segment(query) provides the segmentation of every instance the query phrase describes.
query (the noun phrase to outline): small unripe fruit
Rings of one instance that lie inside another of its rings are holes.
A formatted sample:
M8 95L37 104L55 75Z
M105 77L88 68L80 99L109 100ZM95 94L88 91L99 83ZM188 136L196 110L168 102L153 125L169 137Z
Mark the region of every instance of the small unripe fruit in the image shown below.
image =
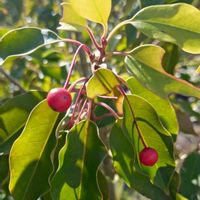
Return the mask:
M51 90L50 91L47 96L47 100L48 104L54 111L61 112L66 112L70 106L72 102L71 94L65 89L63 88L55 88Z
M148 147L144 148L139 154L140 162L144 165L148 166L152 166L157 162L158 158L158 154L156 150L152 148Z

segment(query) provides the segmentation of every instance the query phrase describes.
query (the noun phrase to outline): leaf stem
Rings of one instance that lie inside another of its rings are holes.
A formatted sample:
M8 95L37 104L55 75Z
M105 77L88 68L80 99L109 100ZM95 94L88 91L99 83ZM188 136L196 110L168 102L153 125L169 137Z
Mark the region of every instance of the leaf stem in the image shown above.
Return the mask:
M92 109L92 104L93 102L90 98L88 106L88 107L87 117L90 121Z
M75 65L76 59L77 56L80 50L83 46L85 44L81 44L77 49L72 60L69 71L66 81L64 85L64 88L67 88L69 83L72 72Z
M6 78L13 84L18 87L21 92L26 92L26 91L14 78L5 71L4 70L0 65L0 71L4 76Z
M74 121L74 119L76 108L80 100L81 94L82 94L82 90L83 90L87 81L85 81L81 88L80 88L75 102L74 107L71 118L69 124L71 125Z
M105 103L103 102L100 102L96 103L96 104L105 108L117 119L119 119L120 118L118 114L109 106Z
M77 123L80 119L81 117L81 113L82 114L85 107L88 101L88 99L85 99L85 100L79 113L77 119Z
M145 141L143 137L137 122L135 114L133 109L126 95L126 94L121 86L118 86L118 88L119 90L126 100L131 111L131 113L133 117L133 121L137 130L139 136L144 147L147 148L148 146Z
M95 38L93 33L89 27L87 27L87 30L92 42L96 48L97 48L100 52L102 48L98 43Z
M66 38L68 39L64 39L63 37L62 41L67 42L78 46L82 46L81 47L86 53L89 57L90 61L93 62L95 57L94 56L88 46L76 40L70 39Z
M83 77L77 80L71 85L70 86L68 89L69 92L73 92L77 84L81 82L86 81L89 79L85 77Z

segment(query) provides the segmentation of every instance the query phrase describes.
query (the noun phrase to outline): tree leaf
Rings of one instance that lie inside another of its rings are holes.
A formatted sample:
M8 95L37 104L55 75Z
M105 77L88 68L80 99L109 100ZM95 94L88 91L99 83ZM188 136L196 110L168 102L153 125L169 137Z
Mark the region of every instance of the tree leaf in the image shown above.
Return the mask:
M179 192L183 195L189 199L198 199L199 191L199 184L200 170L199 165L200 167L200 157L199 153L195 152L188 156L184 162L180 172L181 180L181 184Z
M174 166L173 150L173 146L172 139L170 134L162 125L159 120L158 116L156 112L150 104L142 98L138 96L134 95L127 95L127 98L124 99L123 108L124 106L124 113L123 124L127 134L126 133L127 137L132 145L134 146L136 154L138 156L139 153L144 147L139 135L138 131L139 128L141 136L145 142L146 145L155 149L158 153L158 157L159 157L158 161L155 165L151 167L147 167L143 165L141 165L139 160L136 156L135 162L135 166L140 171L149 175L153 179L155 175L158 168L168 165ZM134 122L134 116L137 122L138 129L136 127Z
M43 45L53 43L58 41L55 33L49 30L42 29L36 28L19 28L10 31L5 34L0 40L0 65L2 65L8 58L13 57L21 56L29 54L41 47Z
M61 150L59 154L59 167L55 176L52 181L52 185L51 190L53 199L56 200L74 200L79 199L84 200L93 199L97 200L102 198L97 184L97 171L99 166L105 155L105 152L103 144L99 139L97 126L93 123L89 121L82 121L71 129L67 136L65 146Z
M48 179L53 169L50 156L54 147L56 143L56 138L54 133L54 129L59 114L53 111L48 105L45 100L37 105L31 113L23 131L19 138L15 141L12 147L10 155L10 181L9 188L15 199L16 200L34 200L49 189Z
M104 26L105 30L106 32L107 30L107 22L110 14L111 8L111 0L104 0L104 2L103 2L100 0L94 0L90 1L86 0L70 0L70 3L72 3L72 5L75 11L81 16L91 21L102 24Z
M24 94L20 95L19 95L7 101L3 104L0 107L0 152L8 153L11 146L14 140L16 139L15 134L18 135L17 133L23 128L27 119L29 114L34 107L38 103L45 98L46 94L45 92L31 91ZM24 103L24 102L28 102L29 103Z
M127 81L129 88L133 94L134 94L138 95L142 97L150 103L156 111L163 125L170 133L174 134L178 134L179 128L178 122L177 120L175 111L170 102L167 98L163 98L158 96L152 92L141 85L136 79L132 77Z
M142 83L144 86L157 94L161 97L164 98L168 97L169 94L173 93L177 93L182 94L188 96L193 96L199 98L200 98L200 89L187 82L177 78L165 72L161 66L162 65L154 64L156 60L160 60L156 62L162 63L161 62L161 58L162 60L161 54L157 54L161 47L160 47L153 45L146 45L138 47L132 51L131 56L127 56L125 59L126 65L127 63L127 68L130 74L136 77L138 81Z
M134 158L135 152L134 148L128 139L122 128L122 122L120 121L113 126L110 136L110 145L114 162L114 166L116 170L116 171L123 179L129 187L133 188L145 196L153 200L161 199L164 200L171 200L170 196L164 193L161 189L154 185L150 182L149 177L141 173L137 172L134 166Z
M200 53L200 39L199 41L200 33L200 12L198 9L191 5L183 3L176 3L178 4L166 5L157 5L148 7L143 9L136 14L130 21L130 23L142 32L148 36L159 40L174 43L187 52L196 54Z
M91 77L86 86L87 97L92 99L96 97L97 96L109 94L113 89L115 87L120 84L119 83L118 80L115 74L111 71L107 69L99 68L101 69L96 70L93 76Z
M66 24L68 24L72 25L75 29L76 30L80 30L85 27L87 26L87 20L86 22L85 18L81 17L73 8L71 3L62 3L61 6L62 4L63 11L63 15L60 21L61 27L59 27L59 29L70 30L65 28L68 27L68 28L71 26L66 26Z
M163 49L164 48L166 53L165 54L163 58L163 67L166 72L173 75L175 72L175 67L176 65L179 61L179 50L178 46L170 43L166 43L163 45Z

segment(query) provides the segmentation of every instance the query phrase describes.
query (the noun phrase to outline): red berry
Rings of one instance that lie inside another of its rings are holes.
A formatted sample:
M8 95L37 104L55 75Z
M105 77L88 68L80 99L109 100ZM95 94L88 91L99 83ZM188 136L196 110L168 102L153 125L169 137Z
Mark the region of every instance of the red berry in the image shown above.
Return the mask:
M66 112L70 106L72 102L71 94L65 89L63 88L55 88L51 90L50 91L47 96L47 101L49 106L54 110L58 112Z
M143 165L150 166L152 166L157 162L158 158L158 154L156 150L152 148L151 148L147 147L149 148L144 148L140 153L139 155L140 161Z

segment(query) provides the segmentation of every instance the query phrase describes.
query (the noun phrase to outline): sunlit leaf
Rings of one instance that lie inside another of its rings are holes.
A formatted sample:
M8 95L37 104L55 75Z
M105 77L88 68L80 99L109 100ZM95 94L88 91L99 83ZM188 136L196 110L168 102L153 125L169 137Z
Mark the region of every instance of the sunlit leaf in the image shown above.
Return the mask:
M110 145L114 162L114 166L116 170L116 171L123 179L129 187L133 188L142 194L151 199L154 200L160 199L165 200L171 200L170 196L166 194L159 188L151 183L148 177L143 174L140 173L135 170L134 163L135 157L134 159L135 152L134 148L126 136L126 135L121 127L123 123L119 121L119 122L115 124L111 132L110 139Z
M111 71L107 69L103 69L103 68L95 71L94 75L92 76L88 82L86 87L88 99L89 98L93 99L97 96L109 94L113 89L115 87L120 84L119 83L118 80L115 74Z
M127 82L130 90L131 90L132 93L138 95L142 97L146 100L153 106L157 113L161 121L164 126L169 132L173 134L177 134L179 129L179 128L176 116L174 109L167 98L164 98L160 97L144 87L134 78L130 78Z
M172 139L170 134L162 125L159 120L156 112L150 104L142 98L138 96L134 95L128 95L124 102L124 113L123 124L127 134L126 133L127 137L132 145L134 146L137 157L139 153L144 147L141 137L147 146L155 149L158 153L159 158L157 163L152 167L146 167L143 165L141 165L139 160L136 156L135 163L140 165L139 166L138 170L146 173L153 179L158 168L168 165L174 165L173 150L173 146ZM136 126L135 122L137 124L137 128ZM136 122L133 121L136 120Z
M104 27L106 32L107 30L107 22L110 14L111 8L111 0L104 0L103 2L100 0L94 0L90 1L86 0L70 0L75 11L81 16L91 21L102 24Z
M131 56L127 56L125 60L129 73L134 76L147 88L151 90L157 94L161 97L166 98L169 94L173 93L177 93L182 94L188 96L193 96L199 98L200 98L200 89L185 81L178 79L175 77L169 74L164 71L161 65L155 64L157 63L161 63L162 59L162 57L157 54L158 50L160 51L160 47L158 47L154 45L144 45L139 47L138 47L132 51Z
M97 200L102 198L98 187L97 180L97 171L100 164L104 157L105 152L104 147L98 136L98 131L97 126L93 123L89 121L82 121L71 129L67 136L65 146L61 150L59 154L59 167L53 180L52 181L51 193L54 200L74 200L79 199L84 200L93 199Z
M24 126L29 114L36 104L38 103L45 98L46 94L45 92L31 91L24 94L20 95L19 95L5 102L5 103L0 106L0 152L8 153L13 141L16 139L15 135L15 133L17 137L19 135L17 134L23 127ZM28 102L26 103L23 102Z
M135 26L138 29L149 37L177 44L182 49L187 52L196 54L200 53L200 39L199 41L200 33L200 12L198 9L191 5L183 3L176 3L178 4L166 5L157 5L148 7L141 10L131 19L131 24Z
M43 101L35 107L31 113L23 131L19 138L15 141L12 147L10 155L10 181L9 188L12 194L16 200L34 200L49 189L49 184L48 179L53 169L51 161L51 154L54 147L56 143L55 130L55 125L58 117L58 113L54 112L48 105L46 101Z
M62 4L63 11L63 15L60 21L61 27L60 25L59 29L70 30L69 28L70 26L66 24L68 24L72 25L73 29L76 30L81 30L82 28L87 26L87 24L86 19L85 19L78 14L74 9L75 8L73 8L71 3L62 3L61 6Z

